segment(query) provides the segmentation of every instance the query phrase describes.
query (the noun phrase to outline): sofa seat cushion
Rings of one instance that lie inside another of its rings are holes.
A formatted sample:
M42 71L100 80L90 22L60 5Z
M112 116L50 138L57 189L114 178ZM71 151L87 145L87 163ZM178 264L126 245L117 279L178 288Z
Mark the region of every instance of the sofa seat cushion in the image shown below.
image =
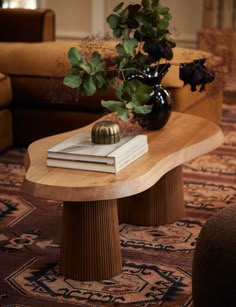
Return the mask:
M12 80L14 99L14 103L18 106L36 106L44 108L58 108L62 110L74 110L83 111L100 112L102 108L100 103L101 99L115 99L115 94L114 90L102 91L91 97L87 97L81 94L78 90L69 88L63 85L63 78L70 70L70 63L68 59L68 52L71 47L77 47L88 58L94 50L99 50L104 59L108 59L116 55L115 46L117 42L113 40L78 40L76 41L63 41L36 43L0 43L0 70L10 75ZM197 92L191 92L189 86L184 86L183 82L179 79L179 66L172 65L169 71L163 80L162 85L170 91L173 97L175 111L185 111L192 105L212 94L223 90L221 77L217 77L217 81L207 85L207 90L201 93ZM199 58L206 57L210 67L218 67L220 59L206 52L180 48L174 48L174 54L173 63L189 62Z

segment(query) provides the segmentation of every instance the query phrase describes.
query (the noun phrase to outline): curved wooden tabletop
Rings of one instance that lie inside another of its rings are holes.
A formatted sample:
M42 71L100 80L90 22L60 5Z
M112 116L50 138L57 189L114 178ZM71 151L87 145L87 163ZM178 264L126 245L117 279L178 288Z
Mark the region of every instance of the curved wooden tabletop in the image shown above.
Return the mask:
M139 193L149 188L153 185L165 174L172 169L186 162L210 151L221 145L224 141L224 137L221 130L216 124L205 119L184 113L173 112L168 122L165 127L158 131L142 131L148 135L149 151L137 160L116 174L48 167L46 165L47 149L51 147L80 130L87 130L91 128L93 124L87 126L83 128L41 139L33 143L29 146L25 157L26 175L22 186L22 190L25 194L40 198L67 201L87 201L116 199Z

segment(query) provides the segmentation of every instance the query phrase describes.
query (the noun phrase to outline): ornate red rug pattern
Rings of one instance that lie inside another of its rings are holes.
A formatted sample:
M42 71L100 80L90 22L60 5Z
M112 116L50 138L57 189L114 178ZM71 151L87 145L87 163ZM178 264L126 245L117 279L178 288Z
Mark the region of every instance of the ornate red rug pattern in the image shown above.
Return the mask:
M60 244L60 231L62 207L61 203L30 198L20 193L20 186L24 175L23 160L24 150L12 149L0 156L0 306L8 307L13 306L25 307L58 306L133 306L152 307L156 306L185 307L192 306L191 289L191 268L193 255L199 233L206 220L217 211L228 205L236 203L236 105L224 105L221 124L225 137L225 142L221 147L210 153L185 164L183 168L186 212L186 217L172 224L156 227L141 227L125 224L120 224L120 236L123 264L123 270L121 274L113 278L99 282L81 282L70 280L59 274L58 263Z

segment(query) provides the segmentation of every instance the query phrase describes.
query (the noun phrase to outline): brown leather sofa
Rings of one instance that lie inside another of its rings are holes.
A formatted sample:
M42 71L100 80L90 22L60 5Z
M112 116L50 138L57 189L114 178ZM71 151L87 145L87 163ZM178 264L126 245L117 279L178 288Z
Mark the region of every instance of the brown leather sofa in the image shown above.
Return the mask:
M115 98L114 90L98 93L94 96L90 97L83 96L78 90L70 89L63 85L63 79L70 69L70 64L67 57L70 47L76 47L84 52L88 55L94 50L99 50L103 55L103 57L110 57L114 52L115 42L107 40L103 41L95 40L79 40L75 41L27 42L0 42L0 71L10 77L13 97L11 104L13 142L14 146L27 146L31 142L39 138L65 131L78 128L91 122L103 115L104 111L100 103L101 99ZM171 93L174 101L173 109L182 112L186 112L205 117L216 122L220 119L221 111L223 83L222 80L222 72L218 73L215 81L207 86L207 90L203 92L191 92L189 86L183 86L183 82L178 78L178 66L173 66L163 80L162 85L168 89ZM212 57L209 53L193 50L175 48L173 62L187 62L200 57L207 57L208 65L217 69L217 71L222 71L220 58Z

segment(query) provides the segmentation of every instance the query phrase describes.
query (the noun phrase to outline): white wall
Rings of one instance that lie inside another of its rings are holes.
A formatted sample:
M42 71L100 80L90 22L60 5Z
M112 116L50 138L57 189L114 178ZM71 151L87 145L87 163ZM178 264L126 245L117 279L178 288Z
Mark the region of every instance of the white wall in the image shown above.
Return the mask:
M175 41L182 46L191 47L196 47L196 32L201 28L202 24L202 14L203 0L162 0L161 2L163 6L169 7L172 15L171 25L170 30Z
M107 15L111 13L113 8L122 0L52 0L40 0L41 6L51 8L56 12L56 34L58 39L74 39L98 33L103 34L108 29L105 20ZM196 31L202 26L202 10L203 0L161 0L162 6L168 6L172 15L171 27L170 28L173 38L177 43L178 46L192 47L193 49L196 45ZM124 0L125 3L139 2L140 1Z
M86 36L91 35L92 31L92 17L91 13L92 11L92 0L48 0L44 0L41 2L39 2L40 6L50 8L54 10L56 15L56 34L57 38L64 39L69 39L82 37Z

